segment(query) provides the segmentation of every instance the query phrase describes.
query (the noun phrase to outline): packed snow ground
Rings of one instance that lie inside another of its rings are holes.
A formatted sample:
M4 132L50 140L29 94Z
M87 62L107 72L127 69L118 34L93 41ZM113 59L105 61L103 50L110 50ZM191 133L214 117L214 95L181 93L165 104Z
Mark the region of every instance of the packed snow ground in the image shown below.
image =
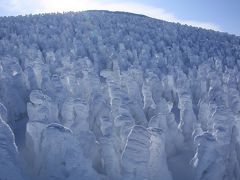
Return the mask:
M98 11L88 11L79 13L49 14L0 18L0 180L240 180L240 98L239 94L240 82L240 37L167 22L129 13Z

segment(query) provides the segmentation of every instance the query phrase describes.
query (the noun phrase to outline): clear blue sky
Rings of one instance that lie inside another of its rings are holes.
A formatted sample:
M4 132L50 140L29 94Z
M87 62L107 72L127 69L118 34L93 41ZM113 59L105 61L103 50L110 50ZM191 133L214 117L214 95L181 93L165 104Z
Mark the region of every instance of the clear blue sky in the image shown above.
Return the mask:
M215 24L219 25L221 31L232 33L239 35L240 35L240 0L178 0L180 1L174 0L176 1L168 0L160 0L156 1L152 0L149 0L145 2L149 2L152 6L157 6L161 7L166 10L174 13L177 17L185 19L188 19L196 21L211 22ZM143 0L140 1L144 2Z
M98 9L113 10L126 11L135 13L144 14L156 18L174 22L178 22L195 26L227 32L233 34L240 35L240 0L120 0L52 0L0 0L0 16L4 16L24 14L33 14L46 12L79 11L93 9Z

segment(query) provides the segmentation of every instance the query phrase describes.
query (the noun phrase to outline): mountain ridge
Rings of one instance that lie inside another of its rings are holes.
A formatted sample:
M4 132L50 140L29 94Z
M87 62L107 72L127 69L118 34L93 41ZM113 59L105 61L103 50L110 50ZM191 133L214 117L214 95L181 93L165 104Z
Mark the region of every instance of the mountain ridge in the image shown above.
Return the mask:
M195 28L202 30L213 31L219 33L227 34L233 36L239 37L239 35L233 34L226 32L209 29L206 28L189 25L177 22L173 22L156 18L148 16L149 15L144 15L139 13L135 13L124 11L120 11L102 10L85 10L83 11L76 11L58 12L50 12L46 13L30 14L23 15L9 16L0 16L0 20L2 18L12 18L17 17L15 18L28 17L37 16L52 15L56 14L61 15L71 13L75 14L84 13L97 13L95 12L101 13L118 14L123 14L128 15L137 16L145 18L148 18L164 22L169 23L177 24L180 25Z

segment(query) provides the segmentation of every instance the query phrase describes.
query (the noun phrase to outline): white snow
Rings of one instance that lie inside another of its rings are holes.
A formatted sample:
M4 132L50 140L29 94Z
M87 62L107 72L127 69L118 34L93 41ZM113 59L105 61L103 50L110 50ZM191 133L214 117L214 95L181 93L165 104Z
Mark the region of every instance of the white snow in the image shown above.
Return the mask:
M166 22L128 13L101 11L87 11L81 13L47 14L12 17L0 17L0 180L53 180L57 179L76 180L201 180L240 180L240 174L240 59L240 37Z

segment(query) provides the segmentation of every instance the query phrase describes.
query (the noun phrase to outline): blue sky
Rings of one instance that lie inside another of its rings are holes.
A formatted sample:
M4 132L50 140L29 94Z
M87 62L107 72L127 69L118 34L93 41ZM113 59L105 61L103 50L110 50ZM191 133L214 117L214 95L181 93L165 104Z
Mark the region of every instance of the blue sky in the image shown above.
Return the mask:
M116 0L0 0L0 16L20 15L41 13L46 12L80 11L85 10L99 9L118 11L124 11L147 15L154 18L166 20L172 22L177 22L194 26L226 32L233 34L240 35L240 0L120 0L122 1Z

